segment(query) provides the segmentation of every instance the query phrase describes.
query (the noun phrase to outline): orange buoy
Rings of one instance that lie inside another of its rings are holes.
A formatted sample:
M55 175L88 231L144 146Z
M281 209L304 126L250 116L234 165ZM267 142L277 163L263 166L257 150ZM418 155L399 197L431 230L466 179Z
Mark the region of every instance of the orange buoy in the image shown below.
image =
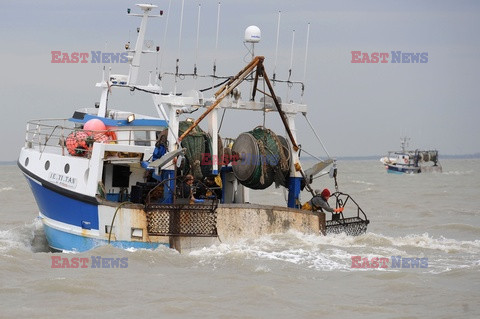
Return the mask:
M66 142L67 149L70 154L74 156L85 156L89 148L87 141L89 139L89 135L86 132L82 131L75 131L77 132L73 132L67 137Z

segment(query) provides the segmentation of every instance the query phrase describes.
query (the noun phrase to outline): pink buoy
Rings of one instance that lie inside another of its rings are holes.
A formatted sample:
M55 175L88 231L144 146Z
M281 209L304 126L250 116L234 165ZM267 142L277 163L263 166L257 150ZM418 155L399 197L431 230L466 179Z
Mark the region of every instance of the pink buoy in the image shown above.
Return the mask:
M87 131L106 131L106 126L101 120L97 119L89 119L85 124L83 129Z

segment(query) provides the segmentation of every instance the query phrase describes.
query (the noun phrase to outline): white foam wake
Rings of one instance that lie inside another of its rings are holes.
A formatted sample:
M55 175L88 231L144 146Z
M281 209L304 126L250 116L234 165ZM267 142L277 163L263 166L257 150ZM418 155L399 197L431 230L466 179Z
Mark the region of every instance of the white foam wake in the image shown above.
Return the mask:
M480 241L463 241L441 237L435 238L426 234L413 234L401 237L393 237L380 234L368 233L361 236L354 237L343 234L323 236L307 235L292 231L286 234L265 236L255 240L245 240L233 243L225 243L197 250L191 252L190 256L197 258L203 263L210 263L212 259L227 258L238 258L255 259L286 262L323 271L338 270L352 270L352 256L360 256L370 258L400 256L408 258L429 258L437 271L462 268L477 267L475 263L480 257Z
M4 230L0 230L0 254L4 255L8 255L12 250L18 249L26 251L39 251L45 248L43 242L38 244L34 241L35 237L42 233L42 223L39 218L35 218L31 223L27 223L10 229ZM43 247L37 247L37 245L41 245Z

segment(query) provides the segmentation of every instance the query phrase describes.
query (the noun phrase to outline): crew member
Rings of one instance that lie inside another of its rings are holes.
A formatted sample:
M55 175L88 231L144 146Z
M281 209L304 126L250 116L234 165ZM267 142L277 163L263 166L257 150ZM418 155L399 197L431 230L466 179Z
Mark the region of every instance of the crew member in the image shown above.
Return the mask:
M179 192L178 196L181 198L188 198L192 200L194 200L194 187L193 182L194 184L194 178L192 175L188 174L189 175L186 175L180 188L179 187Z
M327 189L322 190L324 191L320 191L320 189L316 189L315 192L315 196L309 201L302 206L302 209L312 210L315 211L319 210L322 211L324 210L328 212L334 213L341 212L343 211L343 207L335 208L331 208L329 204L328 205L328 200L330 196L330 191Z

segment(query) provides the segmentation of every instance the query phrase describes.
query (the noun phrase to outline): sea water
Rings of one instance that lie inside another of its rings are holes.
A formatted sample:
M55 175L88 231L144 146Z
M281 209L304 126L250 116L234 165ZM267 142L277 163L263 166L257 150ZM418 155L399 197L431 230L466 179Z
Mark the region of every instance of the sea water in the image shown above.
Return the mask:
M123 250L105 246L83 253L51 253L48 249L34 199L23 176L16 166L0 166L0 294L0 318L309 318L480 318L480 159L442 160L443 173L408 175L387 174L380 161L338 161L338 190L350 194L366 213L371 222L365 235L354 237L342 235L327 236L305 235L295 232L217 245L182 254L167 248L153 250ZM264 192L252 191L251 202L285 205L285 194L282 189L272 187ZM59 257L64 259L83 258L88 261L88 267L53 268L52 260ZM125 267L104 267L100 264L93 268L92 259L111 260L123 259ZM324 177L315 180L314 188L335 190L334 180ZM302 201L309 200L308 194L302 192Z

